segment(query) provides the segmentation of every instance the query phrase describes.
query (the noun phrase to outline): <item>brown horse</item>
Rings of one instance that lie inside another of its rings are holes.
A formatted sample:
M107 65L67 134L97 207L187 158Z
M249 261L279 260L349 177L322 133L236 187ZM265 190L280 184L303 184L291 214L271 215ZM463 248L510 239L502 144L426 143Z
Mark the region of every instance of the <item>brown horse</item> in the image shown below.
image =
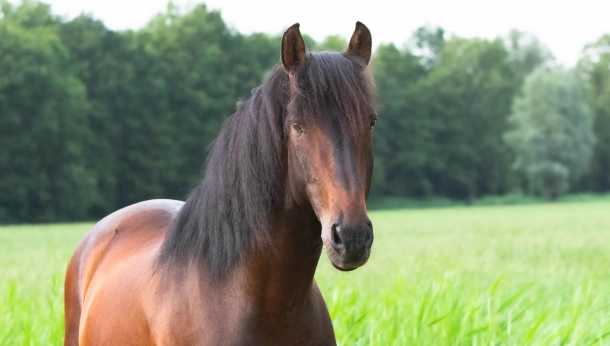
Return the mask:
M224 124L209 155L203 180L184 202L165 200L146 201L121 209L100 221L84 236L69 264L65 284L65 345L331 345L336 343L330 316L314 278L323 243L332 264L339 270L353 270L368 261L373 240L373 228L367 216L365 201L370 185L373 166L372 131L376 118L372 105L373 81L366 67L371 57L371 35L365 25L358 23L345 53L306 53L298 23L289 28L282 38L281 61L267 78Z

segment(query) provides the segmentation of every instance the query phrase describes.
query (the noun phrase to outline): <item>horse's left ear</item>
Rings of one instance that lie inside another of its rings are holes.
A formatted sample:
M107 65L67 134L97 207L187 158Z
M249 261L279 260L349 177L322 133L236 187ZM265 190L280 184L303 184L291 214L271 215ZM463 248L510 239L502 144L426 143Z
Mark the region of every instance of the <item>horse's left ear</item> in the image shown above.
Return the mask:
M358 21L356 24L356 28L353 34L347 49L347 53L355 56L359 57L364 60L364 61L367 66L371 58L372 40L371 33L367 27L362 23Z

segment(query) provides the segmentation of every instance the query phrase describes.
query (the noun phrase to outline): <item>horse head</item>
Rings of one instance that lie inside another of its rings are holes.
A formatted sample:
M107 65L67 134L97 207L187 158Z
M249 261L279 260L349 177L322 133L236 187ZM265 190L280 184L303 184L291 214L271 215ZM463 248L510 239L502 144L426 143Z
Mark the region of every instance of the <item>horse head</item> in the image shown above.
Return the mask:
M367 213L365 201L370 189L373 168L372 131L377 117L372 106L373 82L367 68L371 55L371 34L366 26L358 22L346 52L338 53L323 52L306 54L305 45L297 23L289 28L283 36L281 57L284 68L289 77L290 97L284 124L287 141L288 169L288 184L295 202L303 208L312 208L321 224L321 236L331 262L337 269L345 271L352 270L365 264L369 258L373 241L373 228Z

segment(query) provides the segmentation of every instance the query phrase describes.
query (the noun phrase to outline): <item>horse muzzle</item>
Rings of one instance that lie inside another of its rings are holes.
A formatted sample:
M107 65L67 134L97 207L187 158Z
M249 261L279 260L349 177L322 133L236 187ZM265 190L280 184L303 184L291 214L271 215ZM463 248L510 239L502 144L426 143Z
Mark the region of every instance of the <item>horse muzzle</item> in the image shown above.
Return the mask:
M372 224L368 218L361 219L356 222L347 222L341 218L330 226L323 229L322 236L323 241L327 250L328 257L335 268L344 271L351 271L365 264L370 256L373 239L373 229Z

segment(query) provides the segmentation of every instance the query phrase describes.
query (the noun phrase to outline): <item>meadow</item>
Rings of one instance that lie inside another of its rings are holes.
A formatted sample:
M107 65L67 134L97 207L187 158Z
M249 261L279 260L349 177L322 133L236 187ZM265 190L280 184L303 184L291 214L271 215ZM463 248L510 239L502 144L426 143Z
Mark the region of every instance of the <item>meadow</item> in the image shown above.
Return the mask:
M316 277L332 316L339 345L610 345L610 200L586 203L569 203L520 206L490 206L376 211L369 213L376 229L372 258L364 267L347 274L333 269L323 253ZM79 239L89 227L91 223L0 227L0 345L60 345L63 341L63 279L65 267Z

